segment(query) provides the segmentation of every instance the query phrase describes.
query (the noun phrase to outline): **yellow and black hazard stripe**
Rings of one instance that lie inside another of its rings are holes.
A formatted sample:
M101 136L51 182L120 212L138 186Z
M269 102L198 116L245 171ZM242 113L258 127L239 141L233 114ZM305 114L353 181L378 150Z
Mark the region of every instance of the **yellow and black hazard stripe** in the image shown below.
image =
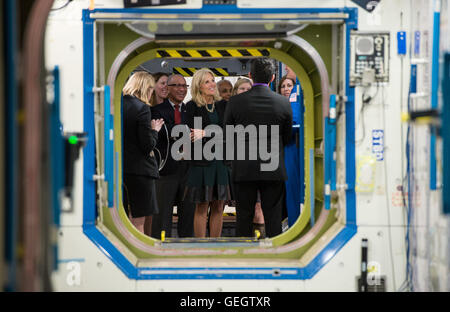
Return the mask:
M216 58L227 57L258 57L269 56L270 54L269 50L267 49L245 48L247 49L182 49L171 49L157 50L156 57L165 58L197 58L212 57Z
M176 74L180 74L184 76L185 77L191 77L196 71L200 69L201 68L192 68L178 67L174 67L173 69L173 73ZM229 72L227 68L208 68L217 76L229 76L233 74Z

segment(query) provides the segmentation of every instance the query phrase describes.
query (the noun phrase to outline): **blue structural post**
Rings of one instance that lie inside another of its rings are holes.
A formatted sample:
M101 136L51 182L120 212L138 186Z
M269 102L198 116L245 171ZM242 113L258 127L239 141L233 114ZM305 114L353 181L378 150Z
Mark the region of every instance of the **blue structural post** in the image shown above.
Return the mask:
M431 81L431 109L438 109L438 99L439 77L439 52L440 30L440 8L438 8L439 1L435 1L435 7L433 21L433 39L432 58ZM436 133L432 132L430 136L430 186L429 186L431 190L436 190L437 187L436 182L436 172L437 168L436 161Z
M54 228L59 228L60 224L60 213L61 209L60 204L60 193L64 190L65 174L65 145L62 126L60 119L60 81L59 68L57 65L53 71L53 78L54 100L51 106L50 115L50 142L51 184L52 216L52 220ZM53 252L53 269L56 270L58 262L57 256L58 254L58 248L56 243L52 246Z
M95 134L94 111L94 95L93 91L94 83L94 22L90 17L90 11L84 9L83 14L83 63L84 79L83 83L84 87L84 103L83 107L84 111L83 115L84 131L87 135L87 141L83 151L83 164L84 168L83 189L83 226L91 226L95 225L96 212L95 187L94 175L96 174L95 165Z
M356 195L355 191L356 173L356 162L355 139L355 89L349 85L350 77L350 66L347 66L345 73L347 83L346 84L345 118L346 140L345 146L346 146L346 193L346 202L347 206L346 221L347 226L356 227ZM357 10L350 12L351 16L346 33L346 42L350 42L350 31L357 28ZM346 46L346 64L350 64L350 48Z
M443 142L442 146L443 152L443 188L442 192L443 196L443 213L450 214L450 51L444 55L443 79L442 83L443 99L442 128L441 130Z

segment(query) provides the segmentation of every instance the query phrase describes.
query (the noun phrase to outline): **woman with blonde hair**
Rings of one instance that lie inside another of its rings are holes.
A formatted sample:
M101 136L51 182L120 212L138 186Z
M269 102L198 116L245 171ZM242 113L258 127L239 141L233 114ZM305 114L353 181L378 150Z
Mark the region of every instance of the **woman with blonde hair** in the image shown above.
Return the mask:
M164 123L163 120L151 120L150 101L154 88L155 82L152 76L146 72L135 72L128 80L123 89L123 201L125 210L133 225L140 231L150 236L151 230L152 215L159 213L156 200L155 183L155 179L159 178L158 168L153 151L156 145L159 131Z
M251 80L247 78L239 78L235 83L235 84L232 91L232 96L238 94L245 92L251 89L253 84Z
M128 95L136 98L147 105L150 105L151 97L152 96L155 84L155 81L152 75L144 71L139 71L133 73L129 78L126 83L122 91L124 96Z
M191 158L186 189L185 192L185 199L195 203L196 207L194 219L194 233L195 237L206 237L206 225L208 217L208 210L210 207L209 231L210 237L220 237L222 232L223 212L225 201L230 199L229 177L228 170L222 160L215 159L211 160L205 159L203 153L201 159L197 159ZM220 99L214 75L212 71L208 69L200 69L194 73L192 81L191 90L192 100L186 104L186 122L191 130L191 138L192 142L202 139L202 151L204 146L210 140L205 137L205 128L209 125L216 125L222 127L225 107ZM202 122L202 129L194 129L194 117L200 117ZM194 151L194 143L191 150Z

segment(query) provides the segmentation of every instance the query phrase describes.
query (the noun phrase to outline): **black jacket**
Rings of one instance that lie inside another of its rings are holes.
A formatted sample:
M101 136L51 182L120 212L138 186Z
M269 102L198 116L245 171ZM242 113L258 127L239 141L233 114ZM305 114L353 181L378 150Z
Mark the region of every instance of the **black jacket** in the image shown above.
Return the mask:
M164 160L167 155L167 161L164 166L160 171L160 175L164 176L176 173L179 163L172 158L171 153L171 148L176 139L171 137L172 128L175 126L174 113L174 109L167 98L164 102L151 108L152 112L152 119L158 119L162 118L164 120L165 124L159 132L158 139L158 143L156 147L156 156L158 159L159 163ZM181 106L181 112L182 124L185 124L186 106L184 103ZM169 143L167 142L167 138L169 139Z
M157 163L153 151L157 143L157 131L151 129L151 112L150 107L135 97L126 95L123 98L123 170L125 174L129 174L147 176L154 178L159 178Z
M186 105L186 123L190 129L194 129L194 117L201 117L202 125L201 129L204 129L211 124L208 112L204 106L198 107L196 103L191 100ZM215 109L218 115L219 121L217 125L223 128L224 113L225 109L226 101L220 101L215 103ZM198 160L194 160L194 142L191 145L191 165L200 166L207 166L211 161L204 158L202 152L202 157ZM214 136L202 138L202 151L204 146L204 145ZM222 154L222 160L224 157ZM222 143L224 142L222 139Z
M237 160L236 155L237 147L235 143L235 157L232 163L232 177L235 182L246 181L287 180L284 158L284 147L290 141L292 130L292 109L287 98L272 91L267 86L257 85L248 91L231 97L226 106L224 121L224 125L241 125L245 127L252 125L256 125L258 139L264 135L269 147L272 139L270 126L279 126L279 133L278 138L273 138L278 144L278 153L272 159L266 160L261 159L258 144L257 160L250 160L248 154L249 146L249 139L247 135L244 142L246 154L244 160ZM277 167L272 171L261 171L261 164L268 164L272 162L274 164L278 163ZM259 125L264 125L269 126L265 136L260 130Z

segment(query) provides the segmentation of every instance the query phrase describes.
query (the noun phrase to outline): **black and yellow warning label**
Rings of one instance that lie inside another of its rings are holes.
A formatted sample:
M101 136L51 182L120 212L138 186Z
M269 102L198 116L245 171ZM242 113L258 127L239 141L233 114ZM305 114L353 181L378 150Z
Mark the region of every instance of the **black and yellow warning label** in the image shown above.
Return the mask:
M173 49L157 50L157 57L166 58L202 58L207 57L211 58L232 57L258 57L269 56L270 53L268 49L260 49L252 48L250 49L182 49Z
M191 77L196 71L200 69L201 68L195 68L189 67L191 68L181 67L174 67L173 69L173 73L176 74L180 74L184 76L185 77ZM230 76L234 75L234 73L230 73L227 68L208 68L217 76ZM202 67L205 68L207 67Z

